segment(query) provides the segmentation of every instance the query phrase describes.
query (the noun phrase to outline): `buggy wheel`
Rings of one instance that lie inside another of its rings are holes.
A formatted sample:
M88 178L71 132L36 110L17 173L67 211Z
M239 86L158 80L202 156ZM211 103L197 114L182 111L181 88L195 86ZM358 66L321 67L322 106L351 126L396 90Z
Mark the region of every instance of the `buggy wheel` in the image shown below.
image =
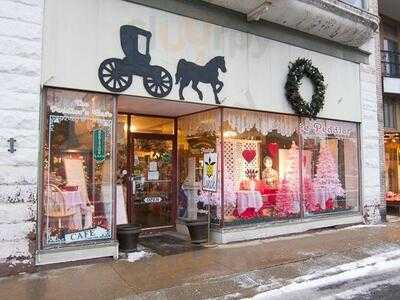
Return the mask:
M114 58L110 58L105 60L100 64L98 72L98 76L101 83L106 89L112 92L118 92L116 93L122 92L129 88L132 83L132 76L126 75L121 73L121 72L118 68L122 63L121 59Z
M143 84L147 92L154 97L161 98L167 96L171 92L173 84L172 76L167 70L162 67L158 66L154 66L152 74L158 74L154 77L147 76L143 77Z

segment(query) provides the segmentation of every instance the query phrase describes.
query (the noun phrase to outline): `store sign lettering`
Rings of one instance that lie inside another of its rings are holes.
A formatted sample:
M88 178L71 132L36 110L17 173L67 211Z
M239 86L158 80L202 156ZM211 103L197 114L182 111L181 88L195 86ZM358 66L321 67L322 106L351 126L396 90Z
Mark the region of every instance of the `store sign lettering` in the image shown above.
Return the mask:
M353 130L344 128L344 127L337 125L336 126L332 125L327 126L319 122L314 122L311 124L307 124L301 123L300 126L300 130L303 135L308 136L313 136L324 137L327 135L333 135L337 137L339 136L344 137L349 137L354 134Z
M162 197L146 197L144 200L145 203L158 203L162 202Z
M94 130L93 131L93 159L100 162L105 160L105 131L101 129L96 129Z
M58 112L67 115L85 117L89 118L93 117L108 118L112 118L113 114L108 111L104 111L100 109L94 107L89 104L81 99L75 99L70 103L65 101L59 100L54 103L50 104L50 109L53 113Z
M66 244L75 242L93 240L97 239L108 238L109 237L108 230L98 226L97 227L83 230L81 231L65 234L65 242Z

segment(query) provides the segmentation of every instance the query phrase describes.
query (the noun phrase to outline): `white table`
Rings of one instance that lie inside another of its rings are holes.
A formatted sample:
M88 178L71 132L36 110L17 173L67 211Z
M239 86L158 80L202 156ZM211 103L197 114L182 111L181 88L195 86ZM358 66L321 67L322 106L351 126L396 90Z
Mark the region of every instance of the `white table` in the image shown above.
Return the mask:
M83 200L80 194L79 190L75 191L71 191L51 192L49 202L53 204L48 207L47 212L48 217L53 218L57 218L59 227L62 228L62 218L68 218L68 227L72 227L76 230L82 229L82 211L85 212L87 211L87 205Z
M317 200L317 201L320 205L321 209L324 210L326 209L326 201L329 199L335 200L336 198L336 197L335 193L327 191L328 190L321 188L323 189L316 189L315 192L315 196Z
M255 208L256 212L257 211L263 206L263 200L260 192L259 191L255 191L241 190L236 193L237 196L236 201L238 213L241 214L247 209L250 208Z

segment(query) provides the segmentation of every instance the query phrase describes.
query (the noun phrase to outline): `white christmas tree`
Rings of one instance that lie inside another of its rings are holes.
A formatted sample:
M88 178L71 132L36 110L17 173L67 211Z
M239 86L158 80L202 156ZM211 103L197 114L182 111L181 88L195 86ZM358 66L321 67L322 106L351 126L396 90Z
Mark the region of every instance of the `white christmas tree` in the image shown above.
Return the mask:
M326 194L327 192L333 201L337 196L344 196L344 189L343 189L339 178L337 165L331 152L326 144L321 144L319 156L317 164L317 170L314 179L314 186L316 190L324 191Z
M289 149L284 173L284 177L281 183L277 194L276 201L276 209L280 216L287 216L291 214L299 212L299 202L298 204L299 196L299 153L298 146L293 142L290 149Z
M290 149L288 150L287 163L285 171L284 177L288 182L290 189L294 192L298 192L299 190L299 151L298 147L294 141L293 141Z

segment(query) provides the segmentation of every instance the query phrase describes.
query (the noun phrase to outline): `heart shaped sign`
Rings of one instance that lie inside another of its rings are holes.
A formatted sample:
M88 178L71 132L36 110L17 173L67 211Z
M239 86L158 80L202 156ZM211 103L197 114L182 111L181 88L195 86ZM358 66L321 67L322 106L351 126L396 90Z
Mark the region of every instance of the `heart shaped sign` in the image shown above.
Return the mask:
M276 157L276 156L278 153L279 148L277 143L270 143L267 145L267 149L269 153L272 158Z
M256 155L256 151L254 150L244 150L242 153L243 158L248 162L246 163L249 163L254 159Z

